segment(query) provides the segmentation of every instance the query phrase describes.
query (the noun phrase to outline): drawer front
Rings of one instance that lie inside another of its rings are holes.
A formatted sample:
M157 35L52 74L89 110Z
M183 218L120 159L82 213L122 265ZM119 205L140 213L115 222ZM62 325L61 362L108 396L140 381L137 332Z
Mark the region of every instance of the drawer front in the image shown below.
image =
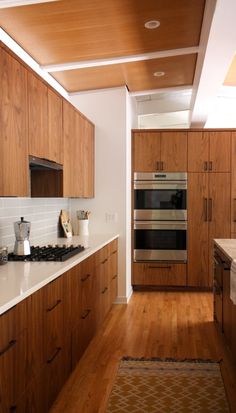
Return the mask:
M73 369L81 357L86 348L93 336L95 331L95 326L92 311L87 311L85 310L81 315L79 324L76 327L72 332L72 367Z
M112 278L110 285L110 304L112 305L114 302L117 296L118 284L118 279L117 275L114 275Z
M1 407L3 412L8 412L14 409L16 404L17 400L24 391L26 387L28 379L27 360L27 333L25 329L21 334L17 336L17 339L13 341L1 352L0 359L0 397Z
M27 328L28 319L28 315L30 311L30 302L31 298L27 298L0 316L0 353L6 348L11 341L15 340L20 333Z
M65 357L65 352L63 348L58 347L53 354L46 364L45 369L44 375L45 379L44 386L44 396L47 402L46 411L48 411L51 406L56 398L66 379L65 362L64 363Z
M54 355L58 348L64 348L64 307L63 284L64 280L63 275L57 279L49 284L44 288L44 350L44 361L48 362Z
M133 285L139 285L162 286L186 286L187 279L186 278L186 264L152 263L133 263Z
M116 239L114 240L108 244L108 252L109 256L113 254L118 253L118 240Z

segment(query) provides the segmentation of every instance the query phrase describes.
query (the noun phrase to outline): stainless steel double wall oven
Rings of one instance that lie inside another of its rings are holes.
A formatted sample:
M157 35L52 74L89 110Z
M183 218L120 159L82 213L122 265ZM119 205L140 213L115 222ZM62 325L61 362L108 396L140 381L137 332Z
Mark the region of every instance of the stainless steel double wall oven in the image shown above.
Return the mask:
M187 173L183 172L179 173L150 173L134 173L134 261L165 261L186 262L187 256Z

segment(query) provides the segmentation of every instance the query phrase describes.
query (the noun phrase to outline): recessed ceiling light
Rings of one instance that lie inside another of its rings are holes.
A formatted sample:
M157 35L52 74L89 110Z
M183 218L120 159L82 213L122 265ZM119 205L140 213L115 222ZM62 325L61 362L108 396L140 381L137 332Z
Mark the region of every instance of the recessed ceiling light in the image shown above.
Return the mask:
M1 0L0 3L0 8L6 8L22 6L30 5L34 4L50 2L56 1L60 1L58 0Z
M150 29L155 29L160 26L160 22L157 20L151 20L149 21L148 21L144 24L145 28Z
M165 72L163 71L157 71L153 73L153 76L157 77L161 77L165 75Z

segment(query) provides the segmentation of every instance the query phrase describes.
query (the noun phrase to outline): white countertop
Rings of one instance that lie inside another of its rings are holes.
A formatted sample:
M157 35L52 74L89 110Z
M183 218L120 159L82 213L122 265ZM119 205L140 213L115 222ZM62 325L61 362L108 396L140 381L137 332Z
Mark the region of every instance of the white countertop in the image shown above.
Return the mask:
M215 243L222 251L228 258L230 260L236 259L236 239L215 239L214 241Z
M80 244L85 246L85 250L64 262L9 262L4 265L0 265L0 315L21 301L59 276L84 260L107 244L120 236L117 234L110 235L106 234L98 234L100 235L84 236L74 236L71 238L58 238L44 244L59 244L76 245Z

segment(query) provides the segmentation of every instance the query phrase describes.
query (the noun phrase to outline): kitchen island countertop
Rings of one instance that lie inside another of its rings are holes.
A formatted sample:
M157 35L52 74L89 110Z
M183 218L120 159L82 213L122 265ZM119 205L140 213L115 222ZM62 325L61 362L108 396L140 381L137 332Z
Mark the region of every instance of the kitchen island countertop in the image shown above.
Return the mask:
M214 241L216 245L228 258L231 262L234 258L236 261L236 239L214 239Z
M74 236L71 238L60 238L48 240L46 244L57 244L76 245L80 244L85 246L85 250L78 254L63 262L8 262L7 264L0 266L0 315L11 308L30 295L58 277L96 252L119 236L118 234L98 234L100 235L84 236Z

